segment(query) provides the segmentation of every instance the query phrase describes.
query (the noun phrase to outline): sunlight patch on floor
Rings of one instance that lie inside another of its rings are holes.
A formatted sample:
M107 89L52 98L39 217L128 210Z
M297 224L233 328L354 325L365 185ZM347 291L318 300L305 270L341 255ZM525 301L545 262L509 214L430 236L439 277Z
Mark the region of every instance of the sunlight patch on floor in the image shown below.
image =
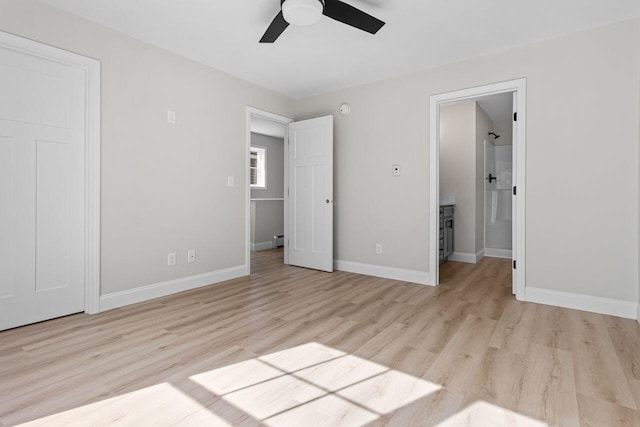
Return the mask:
M468 406L439 424L438 427L485 427L490 424L493 427L548 427L548 424L511 411L484 401L478 401Z
M192 376L191 380L219 395L226 401L269 426L294 425L301 420L317 420L319 425L330 425L357 426L365 424L441 389L439 385L393 370L389 368L317 343L303 345L200 374Z

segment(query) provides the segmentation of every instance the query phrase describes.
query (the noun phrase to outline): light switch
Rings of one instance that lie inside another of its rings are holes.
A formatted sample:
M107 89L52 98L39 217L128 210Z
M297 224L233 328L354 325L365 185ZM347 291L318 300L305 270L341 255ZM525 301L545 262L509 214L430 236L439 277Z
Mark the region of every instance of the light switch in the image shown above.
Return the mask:
M192 250L188 250L187 257L188 263L194 263L196 260L196 253L195 249L190 249Z
M175 111L168 110L167 113L167 123L171 124L175 124L176 122L176 115Z
M229 187L234 187L234 177L232 176L228 176L227 181L228 188Z

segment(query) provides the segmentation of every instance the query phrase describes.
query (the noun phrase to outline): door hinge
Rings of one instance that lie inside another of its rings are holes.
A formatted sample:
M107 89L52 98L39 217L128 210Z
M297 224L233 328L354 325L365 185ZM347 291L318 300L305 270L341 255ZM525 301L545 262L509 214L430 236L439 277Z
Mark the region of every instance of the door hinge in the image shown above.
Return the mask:
M513 120L516 121L517 121L517 112L514 112Z
M516 196L517 194L517 186L513 186L513 195Z
M516 260L513 260L513 269L516 269Z

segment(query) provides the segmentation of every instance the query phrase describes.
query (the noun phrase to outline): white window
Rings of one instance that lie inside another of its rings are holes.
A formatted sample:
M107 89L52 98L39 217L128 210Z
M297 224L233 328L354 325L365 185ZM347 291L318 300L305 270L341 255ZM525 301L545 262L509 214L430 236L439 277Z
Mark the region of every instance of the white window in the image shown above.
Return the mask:
M250 149L250 185L252 189L267 189L266 176L266 147L262 147L252 146Z

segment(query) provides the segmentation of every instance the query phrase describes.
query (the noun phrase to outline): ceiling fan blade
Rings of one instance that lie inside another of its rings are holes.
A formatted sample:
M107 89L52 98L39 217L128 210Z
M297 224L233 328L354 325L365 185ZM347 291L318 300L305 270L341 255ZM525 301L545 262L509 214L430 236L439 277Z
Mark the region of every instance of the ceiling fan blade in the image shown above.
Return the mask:
M273 20L261 39L259 43L274 43L289 25L289 24L284 18L282 11L280 11Z
M343 23L373 34L376 34L385 24L384 22L362 11L339 0L325 0L325 5L323 14L328 17Z

